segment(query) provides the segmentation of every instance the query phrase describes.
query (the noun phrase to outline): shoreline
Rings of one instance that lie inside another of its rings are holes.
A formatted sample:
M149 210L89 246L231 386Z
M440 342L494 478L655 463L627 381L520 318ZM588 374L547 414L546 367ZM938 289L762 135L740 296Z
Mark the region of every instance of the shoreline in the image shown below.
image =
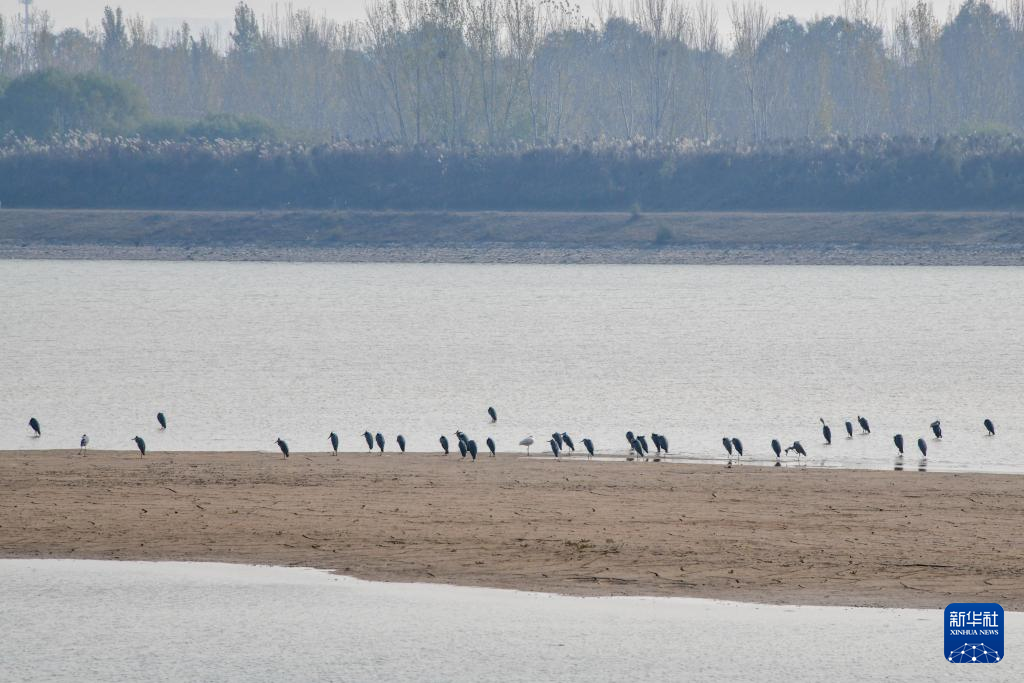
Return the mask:
M1016 522L1024 518L1024 496L1018 475L932 473L686 465L660 469L653 464L532 461L506 456L470 464L433 455L291 457L251 453L154 454L143 460L125 453L92 452L81 458L62 451L0 452L0 477L8 486L0 505L0 557L201 561L318 568L366 580L479 586L570 595L681 596L757 603L933 608L957 601L995 601L1008 610L1024 610L1024 554Z

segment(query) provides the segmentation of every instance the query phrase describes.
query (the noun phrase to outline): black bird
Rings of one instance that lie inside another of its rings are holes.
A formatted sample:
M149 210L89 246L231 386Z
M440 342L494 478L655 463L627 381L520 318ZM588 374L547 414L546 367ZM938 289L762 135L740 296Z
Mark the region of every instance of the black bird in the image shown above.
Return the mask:
M462 442L467 442L468 438L465 433L459 430L457 430L455 434L456 434L457 438Z
M727 437L723 437L722 442L725 449L731 458L733 454L733 445L731 440Z
M460 439L458 442L458 445L462 458L465 458L468 452L468 449L465 440Z
M921 452L923 457L927 458L927 444L924 438L918 438L918 447Z
M781 450L782 452L781 443L776 439L771 440L771 446L778 460L781 456Z
M275 443L277 444L286 459L289 457L290 453L288 445L282 438L278 438ZM139 437L134 437L140 449L144 456L145 452L145 445Z
M492 423L497 421L497 414L494 408L493 407L489 407L487 411L490 417L491 417Z
M478 453L477 443L473 440L469 440L466 444L468 450L474 461L475 461Z
M942 433L941 424L939 420L935 420L930 426L934 434L937 439L942 439Z
M561 435L563 444L568 447L573 454L575 450L573 441L567 433L563 432Z
M378 432L375 437L375 440L381 454L382 456L385 444L385 440L382 434Z
M659 435L659 439L661 443L661 447L663 451L667 454L669 453L669 447L667 437L664 435Z
M638 457L644 457L644 452L641 444L637 438L634 438L631 444L632 449Z
M440 444L444 452L444 455L449 455L449 444L448 440L445 435L440 435Z
M369 431L365 431L363 435L366 442L368 446L368 451L371 453L374 447L373 436Z
M558 445L560 451L564 448L564 444L561 433L556 432L552 434L552 439L554 439Z
M35 417L31 417L28 423L30 427L34 432L36 438L41 437L41 427L39 421Z
M549 440L549 445L553 454L556 459L560 457L560 447L556 439L553 438Z
M594 446L592 440L588 438L585 438L581 441L588 452L588 457L593 457L594 453Z
M492 457L496 457L496 447L493 438L489 437L486 440L486 444L490 452Z
M737 437L732 439L734 449L737 453L739 457L743 455L743 446L741 441Z
M86 450L89 443L89 437L85 434L83 434L80 441L80 448L79 455L83 455Z
M402 453L405 453L406 441L403 435L397 435L397 442L399 446Z
M893 438L895 446L898 450L900 456L904 455L904 438L902 434L896 434Z
M857 420L860 426L865 434L870 434L871 430L867 419L861 416L857 416Z
M160 425L161 430L165 430L167 427L166 415L162 412L158 412L157 416L157 420Z
M649 449L645 435L637 435L636 439L640 444L643 450L645 457L649 453Z
M831 445L832 439L832 435L831 428L824 422L823 418L819 418L823 426L822 431L824 437L827 445Z
M799 441L795 441L791 446L785 449L785 452L788 454L791 450L795 451L800 456L806 456L807 454L803 446Z
M660 439L660 435L656 433L652 432L651 439L656 448L656 455L660 455L662 450L661 445Z
M135 436L132 440L134 441L140 453L140 458L146 455L146 445L144 440L140 436ZM287 449L287 445L283 445L283 448ZM279 439L279 443L284 444L280 441Z
M846 420L845 425L846 431L848 435L848 439L853 437L853 426L852 422Z
M993 423L991 419L986 418L984 421L984 426L988 432L988 436L995 436L995 428Z
M330 432L329 439L331 443L334 454L336 456L338 452L339 444L339 436L334 432Z
M627 431L626 434L627 441L632 447L632 442L634 441L635 437L633 432L631 431Z

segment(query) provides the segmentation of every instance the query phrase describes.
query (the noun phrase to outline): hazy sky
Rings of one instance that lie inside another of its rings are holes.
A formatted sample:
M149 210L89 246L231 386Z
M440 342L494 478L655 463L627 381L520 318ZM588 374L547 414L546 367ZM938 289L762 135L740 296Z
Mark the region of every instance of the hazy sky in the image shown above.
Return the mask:
M190 18L223 19L231 17L238 0L34 0L34 8L49 11L59 29L70 25L82 26L87 20L96 25L105 5L120 6L129 14L141 13L149 19L166 18ZM792 14L803 17L834 12L841 5L841 0L764 0L771 11L780 14ZM323 11L338 19L361 18L364 13L365 0L296 0L291 3L297 7L307 7ZM275 5L286 4L280 0L248 0L248 4L260 14ZM21 7L18 0L0 0L0 13L8 15L18 12ZM578 0L583 8L590 8L596 0ZM729 4L729 0L715 0L723 9Z

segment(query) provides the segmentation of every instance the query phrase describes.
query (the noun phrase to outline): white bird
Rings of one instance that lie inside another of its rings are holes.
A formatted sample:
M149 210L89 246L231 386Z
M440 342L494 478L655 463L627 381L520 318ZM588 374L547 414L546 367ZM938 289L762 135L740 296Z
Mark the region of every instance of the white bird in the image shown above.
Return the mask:
M89 437L85 434L83 434L80 441L80 448L79 455L82 455L85 451L89 443Z
M520 446L526 446L528 450L528 457L530 453L530 448L535 442L534 437L531 435L521 440L519 443Z

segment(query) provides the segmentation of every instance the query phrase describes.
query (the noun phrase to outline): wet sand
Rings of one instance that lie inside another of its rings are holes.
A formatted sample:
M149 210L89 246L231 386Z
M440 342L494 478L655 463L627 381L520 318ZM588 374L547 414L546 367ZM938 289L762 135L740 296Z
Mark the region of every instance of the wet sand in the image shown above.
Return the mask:
M671 595L776 603L940 608L953 601L1000 602L1006 610L1024 610L1024 479L1015 475L858 471L791 467L777 468L565 461L503 455L474 463L435 455L291 455L244 453L158 453L141 460L134 453L0 452L0 557L214 561L319 567L371 580L451 583L583 595Z

